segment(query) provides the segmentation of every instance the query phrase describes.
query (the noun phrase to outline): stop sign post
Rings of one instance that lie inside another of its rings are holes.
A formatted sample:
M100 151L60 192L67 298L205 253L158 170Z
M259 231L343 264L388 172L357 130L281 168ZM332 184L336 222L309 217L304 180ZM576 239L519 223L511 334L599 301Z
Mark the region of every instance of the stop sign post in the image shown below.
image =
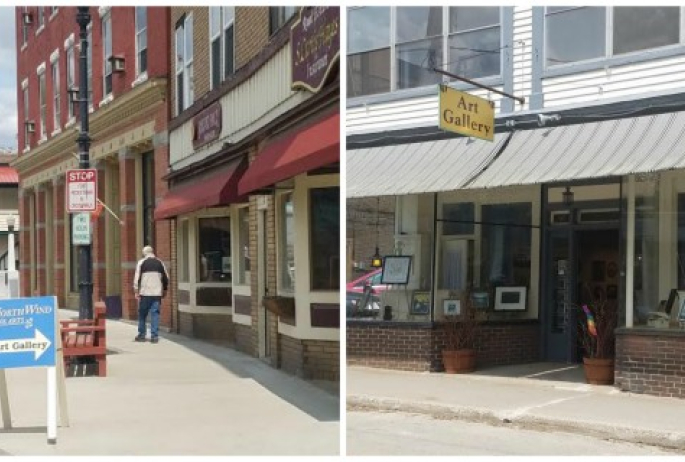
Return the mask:
M66 192L67 210L70 213L85 212L94 212L97 207L97 169L74 169L66 171Z

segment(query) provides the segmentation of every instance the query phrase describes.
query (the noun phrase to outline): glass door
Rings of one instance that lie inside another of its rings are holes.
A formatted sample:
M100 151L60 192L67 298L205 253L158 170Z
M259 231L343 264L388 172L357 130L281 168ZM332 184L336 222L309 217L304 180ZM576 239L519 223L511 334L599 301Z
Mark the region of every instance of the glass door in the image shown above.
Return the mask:
M546 299L549 316L547 317L545 359L555 361L571 362L575 361L573 328L575 324L574 308L573 304L574 298L575 275L572 246L572 233L570 229L555 231L549 233L548 266L549 270L547 276L547 294Z

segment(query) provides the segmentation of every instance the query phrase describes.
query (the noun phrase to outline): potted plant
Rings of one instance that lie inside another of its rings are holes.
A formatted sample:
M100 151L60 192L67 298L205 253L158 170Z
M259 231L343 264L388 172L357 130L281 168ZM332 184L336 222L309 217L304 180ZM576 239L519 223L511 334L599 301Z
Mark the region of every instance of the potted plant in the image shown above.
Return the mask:
M588 304L584 304L580 307L583 314L580 318L581 337L584 354L583 362L587 383L601 385L609 385L614 383L615 331L617 320L617 308L615 303L610 303L605 299L600 299Z
M460 308L460 312L456 314L449 314L445 316L446 345L442 352L443 362L444 368L446 373L465 373L474 371L476 366L475 345L475 341L480 325L483 320L483 313L476 309L473 305L471 298L471 290L465 290L461 299Z

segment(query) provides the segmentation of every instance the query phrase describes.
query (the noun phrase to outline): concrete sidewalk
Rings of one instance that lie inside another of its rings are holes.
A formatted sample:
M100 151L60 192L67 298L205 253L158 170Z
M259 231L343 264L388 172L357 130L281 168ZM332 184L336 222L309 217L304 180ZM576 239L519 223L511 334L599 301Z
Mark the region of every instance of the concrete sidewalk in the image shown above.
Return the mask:
M137 328L131 323L108 320L108 377L68 377L66 381L70 428L58 427L57 445L48 445L46 431L46 369L8 369L7 374L13 429L0 431L0 454L25 455L339 455L339 398L321 388L272 368L259 360L227 348L177 335L161 333L159 344L133 342ZM60 317L75 317L75 312L61 310Z
M671 449L685 455L685 400L624 393L610 386L595 386L568 381L540 380L532 378L521 378L524 374L517 375L514 368L509 367L504 374L494 373L495 369L473 374L457 375L434 373L416 373L347 366L347 410L374 410L423 414L439 419L452 419L539 430L562 431L620 441L649 444Z

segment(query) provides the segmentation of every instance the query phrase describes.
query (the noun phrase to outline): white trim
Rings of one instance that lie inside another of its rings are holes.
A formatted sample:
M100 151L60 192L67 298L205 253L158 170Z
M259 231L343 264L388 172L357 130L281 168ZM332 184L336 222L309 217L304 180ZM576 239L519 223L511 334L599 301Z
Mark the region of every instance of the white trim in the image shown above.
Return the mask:
M48 19L49 20L51 21L57 14L59 11L59 7L57 7L53 6L52 9L51 13Z
M222 306L218 307L210 306L202 306L186 305L178 304L178 311L180 312L194 314L217 314L221 315L232 316L232 307L228 306Z
M114 97L113 93L109 93L99 104L99 107L101 107L113 101Z
M64 48L65 50L69 48L71 46L73 46L75 40L75 36L74 33L71 33L64 42Z
M37 76L45 73L46 69L46 63L44 60L36 69Z
M52 52L50 56L50 59L51 65L59 59L59 47Z
M20 52L22 52L27 49L28 45L28 41L27 43L24 43L21 47Z
M73 124L74 126L76 119L75 121L75 116L72 116L66 123L64 127L66 128L64 129L70 128Z
M148 77L147 70L139 75L138 76L131 84L131 88L133 88L147 81Z
M21 87L23 91L24 90L27 89L28 85L28 77L24 79L23 79L21 83Z
M248 315L240 314L234 312L232 321L235 324L251 327L252 325L252 316Z
M35 36L38 36L45 28L45 24L42 24L35 32Z
M100 17L101 18L108 14L110 12L111 8L111 6L102 6L98 8L98 13Z
M59 134L60 134L62 130L58 127L51 133L50 137L54 137Z

